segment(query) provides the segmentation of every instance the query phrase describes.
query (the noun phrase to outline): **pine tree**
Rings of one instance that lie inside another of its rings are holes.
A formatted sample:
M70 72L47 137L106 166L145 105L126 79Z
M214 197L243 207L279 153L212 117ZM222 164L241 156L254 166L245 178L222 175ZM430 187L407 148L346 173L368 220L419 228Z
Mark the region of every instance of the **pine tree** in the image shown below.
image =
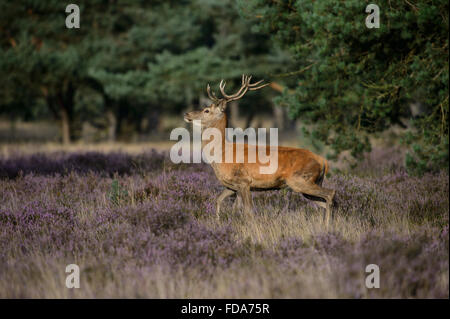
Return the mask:
M311 133L314 138L330 145L333 151L330 157L335 157L345 150L350 150L353 156L361 157L363 153L370 150L369 134L381 131L396 124L406 126L405 119L410 119L413 126L407 140L413 145L406 164L414 171L437 170L448 165L448 2L423 0L394 2L385 0L376 2L380 9L380 28L368 29L365 25L367 3L356 0L342 2L337 0L309 1L277 1L252 0L239 2L241 13L253 21L259 29L269 34L293 55L296 63L296 69L287 74L294 80L278 102L288 107L293 118L300 118L313 126ZM412 102L421 105L421 111L413 116L410 109Z
M130 2L93 0L80 2L80 29L66 29L65 24L65 3L58 1L19 0L12 3L0 4L0 28L6 36L0 39L0 70L9 77L2 78L0 90L0 111L19 117L38 106L46 105L48 109L61 123L63 142L67 143L80 136L81 124L85 120L100 128L108 127L108 136L112 141L128 122L136 130L141 129L141 120L146 117L156 117L160 113L184 108L198 104L204 93L206 82L216 83L222 78L238 82L243 72L262 77L286 65L287 58L272 47L268 36L254 33L250 24L239 15L234 1L208 1L202 0L180 1L136 1Z

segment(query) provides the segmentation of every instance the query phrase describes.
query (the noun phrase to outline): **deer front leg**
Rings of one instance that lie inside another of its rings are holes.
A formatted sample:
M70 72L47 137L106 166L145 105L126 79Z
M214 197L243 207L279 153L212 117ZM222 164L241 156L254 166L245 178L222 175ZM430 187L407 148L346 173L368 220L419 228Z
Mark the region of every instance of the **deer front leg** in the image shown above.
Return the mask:
M233 214L235 213L237 209L241 208L243 203L242 202L242 198L239 193L238 191L236 194L236 198L233 205L232 210Z
M232 195L236 192L235 191L228 189L224 189L217 199L216 208L216 217L219 218L221 203L222 205L223 200Z
M254 209L253 206L253 202L252 197L249 186L244 186L239 189L240 196L242 197L243 204L245 213L252 213Z

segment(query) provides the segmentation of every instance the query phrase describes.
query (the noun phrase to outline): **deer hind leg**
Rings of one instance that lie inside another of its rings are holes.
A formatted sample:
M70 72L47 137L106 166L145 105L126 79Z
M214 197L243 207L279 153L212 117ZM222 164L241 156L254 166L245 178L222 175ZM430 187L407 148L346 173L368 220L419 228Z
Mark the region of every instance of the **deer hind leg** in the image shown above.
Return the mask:
M318 206L322 208L327 209L327 205L326 200L320 197L308 195L308 194L303 193L303 196L309 200L314 201Z
M328 228L331 212L331 207L334 195L335 195L335 190L327 189L320 186L316 184L299 178L300 179L292 179L287 181L287 185L293 189L294 191L302 193L305 197L316 202L321 207L325 208L326 212L325 222Z
M222 192L217 199L216 206L216 217L218 218L220 213L220 209L223 201L228 197L236 193L232 190L227 188L228 189L223 190Z

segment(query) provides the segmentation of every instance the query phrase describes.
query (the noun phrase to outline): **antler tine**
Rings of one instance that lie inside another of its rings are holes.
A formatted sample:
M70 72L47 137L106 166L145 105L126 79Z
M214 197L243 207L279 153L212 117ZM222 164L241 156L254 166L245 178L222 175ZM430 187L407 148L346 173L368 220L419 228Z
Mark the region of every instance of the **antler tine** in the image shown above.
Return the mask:
M249 88L248 87L248 86L243 87L245 88L244 91L243 91L238 95L235 96L231 99L229 101L237 100L241 98L245 95Z
M264 81L263 79L259 81L254 83L248 83L249 89L251 91L260 89L266 86L270 85L270 83L262 84L264 85L256 86L258 85Z
M259 81L254 83L250 83L252 76L248 76L244 74L242 76L241 82L242 81L241 87L235 94L229 95L226 94L225 91L226 82L222 79L219 85L220 91L225 99L227 102L235 100L242 98L245 95L247 91L251 91L260 89L270 84L271 83L265 83L267 84L259 85L265 80L261 80ZM208 85L208 93L210 96L210 91L209 84ZM214 98L216 98L217 99L214 94L213 92Z
M241 95L243 89L244 90L247 86L247 84L248 82L244 74L242 77L242 84L240 89L236 93L231 95L227 95L224 90L226 83L224 80L221 80L219 87L222 94L227 100L232 100L236 99L237 96Z
M219 87L221 91L223 90L226 84L226 83L227 82L222 79L219 84Z
M219 85L219 88L223 96L227 99L231 98L232 96L227 95L224 91L224 90L226 83L223 79L222 79Z
M241 98L248 90L251 91L257 90L269 85L271 84L269 83L268 83L258 86L256 86L264 81L265 80L261 80L259 81L254 83L250 83L252 76L250 76L246 78L246 88L240 95L233 98L233 100L235 100Z
M256 87L250 87L249 90L251 91L260 89L266 86L270 85L270 83L267 83L260 86Z
M219 100L216 96L214 92L212 92L210 86L208 82L207 87L207 93L209 98L213 101L215 101L215 102Z
M255 83L249 83L248 85L249 87L253 87L263 82L264 80L263 79Z

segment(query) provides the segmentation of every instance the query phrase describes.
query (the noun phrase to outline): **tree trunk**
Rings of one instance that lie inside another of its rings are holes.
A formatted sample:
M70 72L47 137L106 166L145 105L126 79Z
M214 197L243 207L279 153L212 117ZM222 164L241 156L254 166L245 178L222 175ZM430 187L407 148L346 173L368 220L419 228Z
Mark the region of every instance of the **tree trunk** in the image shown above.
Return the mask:
M116 115L111 109L108 109L106 112L107 124L107 138L108 142L112 142L116 141L116 135L118 123Z
M62 142L65 146L66 145L71 143L70 124L69 115L67 111L63 106L60 110L61 130L62 138Z
M254 112L252 112L247 115L245 128L247 128L251 126L251 122L253 121L254 117Z
M155 108L150 106L145 118L146 118L146 126L143 131L146 133L150 133L157 132L160 124L160 112L159 110Z
M239 114L239 102L237 101L233 101L230 103L231 121L231 127L236 127L238 126Z
M273 107L274 123L273 125L281 131L285 131L286 130L285 121L285 113L282 107L278 105L274 105Z
M59 106L59 115L61 122L62 144L70 144L72 139L73 131L75 124L73 121L74 99L75 93L75 89L71 81L63 82L62 89L58 93L57 97L57 101Z

